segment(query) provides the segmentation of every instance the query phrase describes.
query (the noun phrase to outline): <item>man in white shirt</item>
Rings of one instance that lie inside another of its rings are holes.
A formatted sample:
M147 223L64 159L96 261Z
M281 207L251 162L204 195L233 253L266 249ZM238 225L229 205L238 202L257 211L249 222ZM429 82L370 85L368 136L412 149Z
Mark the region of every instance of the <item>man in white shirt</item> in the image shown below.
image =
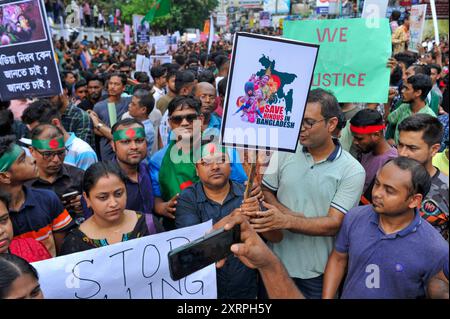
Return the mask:
M156 103L160 98L166 94L166 87L167 83L166 78L167 71L164 67L160 66L156 66L152 67L150 72L152 77L154 81L154 85L153 86L154 92L153 97Z

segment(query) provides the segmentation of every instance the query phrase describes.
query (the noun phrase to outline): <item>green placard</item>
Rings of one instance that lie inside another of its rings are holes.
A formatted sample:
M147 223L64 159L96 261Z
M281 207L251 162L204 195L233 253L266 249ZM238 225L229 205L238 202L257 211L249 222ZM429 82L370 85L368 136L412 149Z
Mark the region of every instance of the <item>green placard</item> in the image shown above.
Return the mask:
M320 45L317 62L314 72L314 77L311 89L319 87L332 91L340 102L386 103L388 98L390 71L386 65L391 53L391 34L388 19L337 19L329 20L284 21L283 37L287 38ZM293 57L293 59L301 59L301 57Z

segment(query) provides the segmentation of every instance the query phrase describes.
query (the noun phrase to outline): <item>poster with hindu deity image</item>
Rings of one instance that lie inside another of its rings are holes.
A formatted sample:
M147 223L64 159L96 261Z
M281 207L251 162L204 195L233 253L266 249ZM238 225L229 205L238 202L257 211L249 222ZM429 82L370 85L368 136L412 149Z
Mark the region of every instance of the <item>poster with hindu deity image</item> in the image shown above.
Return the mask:
M319 45L312 44L278 38L247 33L236 33L234 40L232 57L224 106L223 120L221 134L221 141L223 145L249 149L267 149L290 152L295 152L297 147L299 134L319 48Z

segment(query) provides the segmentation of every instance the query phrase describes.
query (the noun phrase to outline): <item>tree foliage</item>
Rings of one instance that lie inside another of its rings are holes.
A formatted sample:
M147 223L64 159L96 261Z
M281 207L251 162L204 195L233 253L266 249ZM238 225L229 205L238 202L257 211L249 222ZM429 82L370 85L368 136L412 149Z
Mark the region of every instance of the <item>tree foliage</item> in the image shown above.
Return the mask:
M218 0L172 0L171 9L171 13L164 17L156 18L153 22L151 26L153 30L158 30L164 32L167 30L172 31L180 30L181 31L187 28L202 28L205 20L208 19L209 15L218 4ZM150 7L154 0L125 0L118 3L122 12L122 19L127 23L131 23L133 14L145 15L150 9Z

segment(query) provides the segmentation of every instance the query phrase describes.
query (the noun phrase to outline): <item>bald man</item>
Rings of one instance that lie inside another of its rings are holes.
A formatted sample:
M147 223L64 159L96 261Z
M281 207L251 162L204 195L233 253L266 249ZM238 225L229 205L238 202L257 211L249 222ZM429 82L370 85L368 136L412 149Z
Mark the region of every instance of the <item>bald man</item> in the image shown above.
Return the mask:
M194 91L195 97L201 101L201 113L203 114L205 119L203 125L205 129L216 129L220 132L221 124L221 118L214 114L213 113L216 108L215 100L216 96L216 91L215 87L211 84L207 82L201 82L196 84Z

